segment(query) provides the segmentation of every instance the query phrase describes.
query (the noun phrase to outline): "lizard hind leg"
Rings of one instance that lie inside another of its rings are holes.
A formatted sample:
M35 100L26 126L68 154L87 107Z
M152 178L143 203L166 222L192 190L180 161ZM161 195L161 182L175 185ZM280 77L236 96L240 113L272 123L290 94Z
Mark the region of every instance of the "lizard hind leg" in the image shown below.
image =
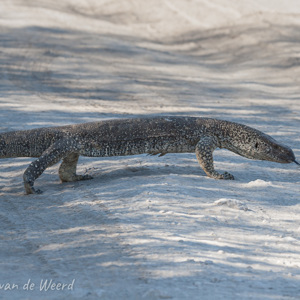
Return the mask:
M75 181L92 179L93 177L89 175L77 175L76 172L77 163L79 158L79 154L75 153L71 153L64 157L62 162L59 168L59 176L62 182L70 182Z

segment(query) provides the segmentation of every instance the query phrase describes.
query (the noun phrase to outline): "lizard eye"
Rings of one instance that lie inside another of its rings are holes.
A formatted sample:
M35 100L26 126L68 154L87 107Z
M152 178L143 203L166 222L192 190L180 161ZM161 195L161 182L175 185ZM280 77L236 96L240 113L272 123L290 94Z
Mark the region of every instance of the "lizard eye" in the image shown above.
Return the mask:
M258 142L255 143L255 147L257 150L258 146Z

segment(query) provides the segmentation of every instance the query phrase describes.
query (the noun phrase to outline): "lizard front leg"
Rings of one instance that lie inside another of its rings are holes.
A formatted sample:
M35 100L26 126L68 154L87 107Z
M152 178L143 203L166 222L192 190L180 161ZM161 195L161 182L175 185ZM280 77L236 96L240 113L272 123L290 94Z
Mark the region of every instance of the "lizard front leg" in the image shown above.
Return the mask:
M45 171L45 169L55 164L61 160L65 156L72 152L78 151L78 147L75 142L71 139L66 138L56 142L52 145L46 150L44 152L39 158L31 163L24 173L23 177L26 194L39 194L43 191L34 189L34 183L37 178Z
M234 178L235 177L227 172L221 174L214 170L213 157L213 152L218 146L217 147L218 144L216 138L210 136L206 136L202 138L201 138L199 142L197 143L196 148L196 156L199 163L202 168L209 177L216 179L228 179L233 180Z

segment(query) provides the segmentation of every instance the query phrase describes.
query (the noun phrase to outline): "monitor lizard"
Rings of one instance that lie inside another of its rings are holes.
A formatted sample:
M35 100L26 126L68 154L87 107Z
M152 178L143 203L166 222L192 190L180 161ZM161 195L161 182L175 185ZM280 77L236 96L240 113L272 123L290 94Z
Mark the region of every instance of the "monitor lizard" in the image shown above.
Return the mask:
M156 117L108 120L103 121L56 127L41 128L0 133L0 158L25 157L37 157L26 170L23 176L26 194L40 194L40 190L34 188L34 182L46 169L62 160L59 170L59 176L62 182L66 182L91 179L91 175L76 175L76 169L79 156L100 157L120 156L144 154L157 155L161 156L170 153L186 153L195 152L199 163L202 168L209 177L217 179L234 179L234 176L226 172L221 174L214 169L213 158L213 151L217 148L225 148L246 158L271 161L281 163L289 163L294 162L299 165L292 150L261 131L242 124L217 119L189 117Z

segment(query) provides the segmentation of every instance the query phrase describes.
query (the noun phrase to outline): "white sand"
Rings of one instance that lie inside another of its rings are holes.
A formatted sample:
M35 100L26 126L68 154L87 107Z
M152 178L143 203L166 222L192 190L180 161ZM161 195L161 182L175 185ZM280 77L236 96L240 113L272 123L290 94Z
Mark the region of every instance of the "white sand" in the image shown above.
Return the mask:
M0 298L11 299L300 299L300 235L299 168L294 164L283 165L274 163L249 160L219 149L215 154L216 168L234 173L237 181L217 181L206 177L193 154L168 155L161 158L144 156L103 159L81 158L79 170L94 175L94 180L77 183L59 184L56 165L48 170L36 181L36 187L45 190L43 195L23 196L22 174L31 160L22 158L0 160L0 242ZM0 5L0 132L115 118L163 114L213 117L240 122L258 128L292 147L299 160L300 154L300 1L169 0L110 0L1 0ZM52 279L54 283L69 284L61 291L40 291L40 284Z

